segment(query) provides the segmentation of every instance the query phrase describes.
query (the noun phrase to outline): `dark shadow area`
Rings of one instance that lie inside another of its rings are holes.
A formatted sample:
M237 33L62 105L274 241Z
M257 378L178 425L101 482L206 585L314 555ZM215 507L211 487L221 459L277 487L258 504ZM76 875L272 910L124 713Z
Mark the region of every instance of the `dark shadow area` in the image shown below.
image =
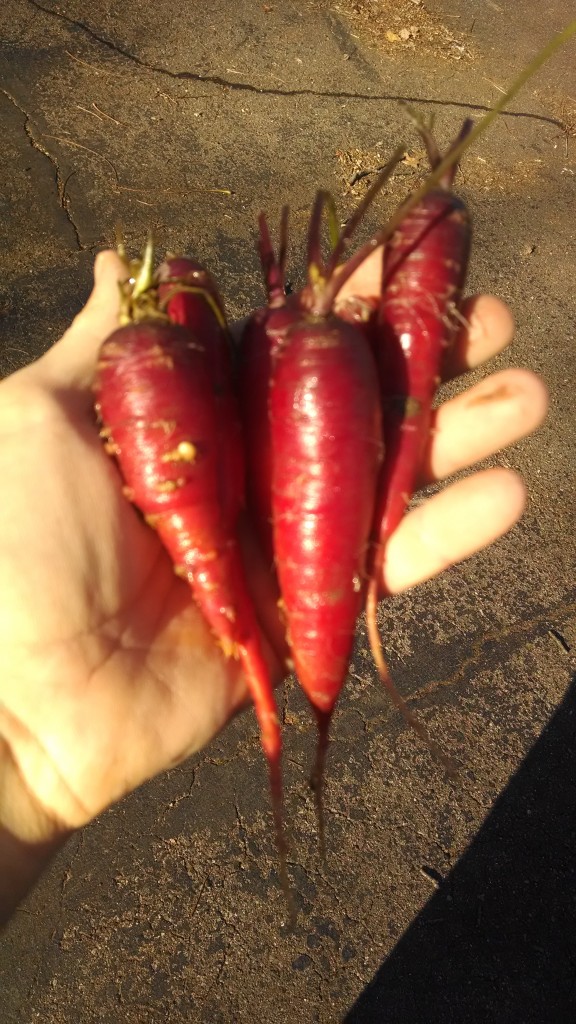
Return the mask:
M576 674L565 699L496 804L471 846L413 923L345 1018L346 1024L377 1022L410 1024L478 1022L532 1024L562 1024L576 1020Z

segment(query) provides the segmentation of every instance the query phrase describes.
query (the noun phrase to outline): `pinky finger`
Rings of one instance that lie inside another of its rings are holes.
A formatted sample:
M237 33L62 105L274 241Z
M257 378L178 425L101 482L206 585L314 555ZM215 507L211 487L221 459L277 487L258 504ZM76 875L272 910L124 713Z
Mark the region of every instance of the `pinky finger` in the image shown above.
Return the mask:
M498 539L514 526L525 508L526 492L522 479L513 471L503 468L492 468L472 475L453 484L410 511L390 539L387 548L383 573L383 592L390 595L402 592L437 575L444 570L466 559Z

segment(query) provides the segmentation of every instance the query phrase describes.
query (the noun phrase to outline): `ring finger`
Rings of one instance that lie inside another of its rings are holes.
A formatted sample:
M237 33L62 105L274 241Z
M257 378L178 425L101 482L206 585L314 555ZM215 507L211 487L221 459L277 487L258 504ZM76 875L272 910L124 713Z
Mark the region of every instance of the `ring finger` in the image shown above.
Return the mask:
M518 369L508 369L492 375L444 404L434 413L428 446L425 452L420 486L446 478L461 469L465 469L507 447L535 430L542 422L546 414L548 402L547 390L542 380L530 371Z
M386 549L382 585L384 594L396 594L434 577L447 568L466 559L504 535L520 518L525 505L526 491L521 478L511 470L500 467L480 472L458 481L411 510L404 518L391 537Z

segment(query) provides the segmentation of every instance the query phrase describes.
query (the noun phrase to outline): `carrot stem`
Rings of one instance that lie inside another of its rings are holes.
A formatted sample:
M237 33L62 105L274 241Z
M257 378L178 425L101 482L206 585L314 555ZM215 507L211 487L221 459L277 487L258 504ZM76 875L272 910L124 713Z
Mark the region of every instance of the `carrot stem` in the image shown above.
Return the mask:
M282 276L282 270L276 257L273 248L267 221L265 213L261 212L258 219L259 232L258 237L258 250L263 273L268 302L276 302L280 296L284 297L284 290Z
M348 243L366 212L391 175L398 164L403 158L405 154L405 147L400 145L382 169L348 220L339 237L336 245L333 250L326 270L327 276L331 277L344 255Z
M307 263L310 282L313 287L319 280L323 281L325 277L325 270L321 253L321 232L322 214L326 205L333 202L332 198L326 190L319 190L316 195L312 210L309 224L307 250Z
M288 244L288 227L289 207L286 205L282 207L280 225L280 234L278 255L275 254L265 213L261 212L258 219L259 230L258 241L258 251L263 272L267 296L269 306L279 307L284 304L285 296L285 268Z
M136 300L143 294L151 288L154 275L154 244L152 235L149 232L139 270L132 286L132 299Z
M496 104L464 136L459 138L439 163L426 178L422 185L405 200L391 217L387 224L352 256L347 262L341 273L336 276L327 290L327 298L333 303L339 291L361 264L370 256L373 251L383 245L397 229L408 213L412 211L435 186L441 183L450 169L456 165L464 153L489 126L492 122L508 105L532 75L536 73L549 58L576 33L576 18L568 26L554 37L533 59L514 80L508 90Z

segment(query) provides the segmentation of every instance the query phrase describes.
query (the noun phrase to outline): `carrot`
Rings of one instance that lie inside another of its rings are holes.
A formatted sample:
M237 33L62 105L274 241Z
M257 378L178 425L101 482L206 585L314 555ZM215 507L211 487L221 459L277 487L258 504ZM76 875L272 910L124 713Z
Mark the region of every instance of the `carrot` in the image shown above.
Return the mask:
M167 255L156 271L155 280L157 287L159 309L165 312L170 320L187 328L204 341L213 379L217 387L231 388L233 371L232 365L233 347L227 327L224 303L212 275L197 261L191 257Z
M433 400L440 380L440 366L445 349L452 343L459 321L458 309L465 280L471 241L470 219L464 203L451 191L457 165L452 165L441 180L403 220L385 248L383 289L379 313L378 343L376 351L382 400L384 441L386 454L378 489L374 520L376 538L366 599L367 625L371 649L380 674L394 702L406 720L428 744L437 758L452 772L453 765L429 738L425 729L394 688L382 654L376 619L378 597L387 542L399 524L416 487L430 430ZM433 170L441 163L441 157L428 130L420 126ZM470 122L466 122L454 146L470 132Z
M338 233L333 203L327 192L318 193L310 222L308 248L308 284L299 295L284 295L284 271L287 243L287 211L283 210L279 256L274 257L265 216L260 216L259 246L269 304L251 316L240 346L241 374L250 502L264 550L274 556L291 654L287 667L294 668L315 713L318 727L318 748L311 781L316 797L321 848L324 852L322 786L330 720L347 671L357 617L361 609L368 541L381 449L380 417L375 363L361 335L331 312L334 295L341 283L337 265L362 214L403 154L399 147L342 233ZM320 253L321 220L324 209L328 208L333 248L328 264L323 266Z
M272 368L268 401L272 463L272 514L274 553L289 644L297 677L313 708L318 726L317 757L311 780L316 797L321 848L324 853L324 830L322 787L330 721L347 672L358 615L361 609L370 531L382 450L379 394L373 358L360 332L331 313L330 285L332 272L320 266L318 231L326 194L319 192L309 229L309 284L284 311L288 321L272 354Z
M383 289L379 314L379 342L377 351L387 453L382 475L381 506L376 511L382 548L399 524L415 486L429 432L433 398L440 380L441 362L446 349L452 344L460 319L458 311L466 276L471 240L470 219L465 205L451 190L456 169L454 164L442 180L402 222L385 248ZM433 169L440 163L440 156L429 133L422 129ZM467 121L459 138L468 133L470 125Z
M283 831L280 727L270 674L263 655L257 620L247 586L236 531L238 513L243 501L242 492L232 496L226 470L227 423L217 399L211 362L204 346L190 330L158 316L121 327L102 344L95 386L97 412L102 422L108 450L115 455L130 498L156 530L179 575L188 581L195 599L226 657L239 658L253 698L269 769L271 793L283 886L293 915L286 872L286 844Z
M453 332L458 299L464 281L470 238L469 224L465 210L451 192L452 179L461 156L517 94L525 83L557 49L576 33L576 19L550 41L521 72L495 106L472 128L468 122L445 156L441 157L428 130L420 126L433 168L426 180L395 212L386 225L346 262L343 284L379 246L387 245L386 268L380 319L383 330L376 352L384 394L384 431L389 452L379 486L373 533L375 543L366 598L367 625L371 649L381 678L394 704L451 775L455 764L443 754L395 688L384 658L376 621L378 592L381 582L385 544L401 518L414 487L429 426L432 397L438 382L440 357ZM373 303L339 299L338 288L333 295L334 308L372 339ZM412 355L405 360L402 349L404 340ZM425 297L424 288L433 289Z

